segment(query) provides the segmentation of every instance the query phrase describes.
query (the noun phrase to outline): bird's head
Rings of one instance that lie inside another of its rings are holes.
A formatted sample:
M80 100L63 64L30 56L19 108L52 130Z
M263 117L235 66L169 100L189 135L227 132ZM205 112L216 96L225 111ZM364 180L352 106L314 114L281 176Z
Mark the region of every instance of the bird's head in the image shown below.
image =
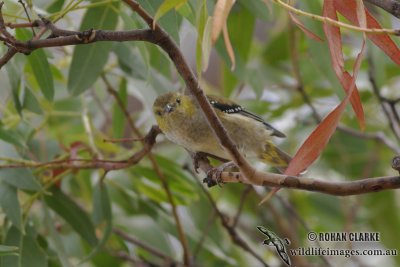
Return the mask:
M178 123L186 119L192 115L195 111L195 107L192 100L189 96L181 94L178 92L168 92L168 93L158 96L153 105L153 112L157 121L157 122L162 130L171 122Z
M174 112L181 104L182 100L182 96L180 93L176 92L170 92L165 94L158 96L153 105L153 111L156 117L162 117L167 116Z

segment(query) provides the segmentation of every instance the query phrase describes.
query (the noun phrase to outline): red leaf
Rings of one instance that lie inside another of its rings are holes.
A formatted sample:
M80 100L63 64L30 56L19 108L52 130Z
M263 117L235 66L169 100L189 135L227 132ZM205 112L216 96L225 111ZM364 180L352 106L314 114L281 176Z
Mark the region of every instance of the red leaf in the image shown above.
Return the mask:
M325 34L327 38L331 56L332 66L342 86L347 93L349 92L349 88L354 85L348 83L349 79L345 76L351 76L344 68L344 62L342 50L341 35L339 28L325 23L323 27ZM350 101L359 123L361 129L363 130L365 127L365 118L363 109L360 98L358 92L358 88L356 87L351 96ZM328 17L334 20L338 20L336 13L336 8L335 3L342 0L324 0L323 12L324 16ZM357 20L356 8L353 11Z
M355 90L355 81L360 67L361 61L365 48L365 39L363 42L361 50L357 57L354 67L354 76L349 75L344 75L343 78L346 84L353 84L349 87L349 91L344 99L334 110L330 112L314 130L302 145L293 158L284 174L289 175L297 175L307 168L318 158L322 151L329 141L334 132L345 109L345 107L351 98L351 96Z
M368 38L385 53L396 63L400 65L400 50L390 37L388 34L367 34ZM355 11L357 5L356 4L355 0L336 0L334 4L338 12L339 12L351 22L356 25L359 26L358 20ZM375 28L380 29L382 28L379 23L372 15L367 9L365 9L366 13L367 25L368 28Z
M340 79L343 88L344 88L347 93L349 92L349 91L348 87L353 86L355 87L352 93L350 100L352 107L355 112L361 131L365 129L365 119L364 112L359 94L357 86L354 84L349 83L349 78L353 77L346 71L345 71Z
M333 69L338 77L344 68L344 61L343 57L342 50L341 36L340 29L329 24L325 23L323 26L324 31L327 38L330 50L331 57ZM323 7L323 15L330 18L334 20L338 20L333 0L325 0Z
M343 56L341 48L340 30L338 28L328 25L324 25L324 29L326 33L331 50L332 63L335 70L340 76L340 80L346 89L347 95L339 105L325 117L322 121L314 130L299 149L293 158L285 172L286 175L297 175L303 171L317 159L335 131L341 117L349 101L354 101L358 95L356 96L357 91L355 83L360 68L361 62L365 49L365 34L364 36L360 53L357 56L353 69L353 77L343 69ZM324 5L324 15L332 18L337 19L333 0L325 0ZM353 108L355 108L355 104L362 104L359 100L358 102L353 104Z
M289 15L291 19L306 35L310 38L320 42L323 42L323 39L321 38L316 34L311 31L305 27L303 23L294 15L290 12L289 11Z
M289 175L297 175L306 169L318 158L321 153L323 149L327 144L330 138L334 132L341 116L348 101L349 96L345 96L347 97L327 116L324 119L314 130L306 140L297 152L290 163L284 174Z

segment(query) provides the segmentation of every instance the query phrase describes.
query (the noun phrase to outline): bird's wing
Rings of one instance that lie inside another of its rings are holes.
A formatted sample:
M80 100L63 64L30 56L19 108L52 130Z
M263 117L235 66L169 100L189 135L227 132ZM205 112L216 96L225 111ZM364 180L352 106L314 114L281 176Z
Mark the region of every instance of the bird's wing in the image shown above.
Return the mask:
M268 123L266 122L259 116L246 110L242 107L236 103L232 101L224 99L220 97L212 95L208 95L207 97L211 105L215 108L225 113L230 114L238 114L251 118L264 124L267 129L273 132L270 134L273 136L282 137L286 137L286 135L278 130L276 129Z

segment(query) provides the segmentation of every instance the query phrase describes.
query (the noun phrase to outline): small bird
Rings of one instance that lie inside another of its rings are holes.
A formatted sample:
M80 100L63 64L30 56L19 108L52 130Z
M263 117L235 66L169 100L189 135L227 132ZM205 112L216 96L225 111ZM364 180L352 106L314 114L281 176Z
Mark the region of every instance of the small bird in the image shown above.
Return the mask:
M183 94L176 92L171 92L158 96L153 105L153 111L159 127L168 139L194 153L201 152L212 155L221 159L232 160L230 156L220 144L201 111L197 102L192 96ZM246 110L239 105L229 100L213 95L207 96L209 102L213 107L217 115L230 136L237 146L238 150L245 156L251 158L255 158L269 165L277 168L283 170L287 167L291 159L289 155L277 147L272 141L272 136L281 137L286 137L283 133L279 131L266 122L260 117Z

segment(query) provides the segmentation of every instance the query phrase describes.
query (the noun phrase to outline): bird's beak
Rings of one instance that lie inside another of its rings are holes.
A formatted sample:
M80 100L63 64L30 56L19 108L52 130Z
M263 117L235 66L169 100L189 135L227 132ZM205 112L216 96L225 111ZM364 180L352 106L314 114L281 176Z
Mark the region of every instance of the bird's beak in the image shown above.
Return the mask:
M168 113L167 114L173 111L174 110L174 106L170 104L167 104L164 109L164 113Z

